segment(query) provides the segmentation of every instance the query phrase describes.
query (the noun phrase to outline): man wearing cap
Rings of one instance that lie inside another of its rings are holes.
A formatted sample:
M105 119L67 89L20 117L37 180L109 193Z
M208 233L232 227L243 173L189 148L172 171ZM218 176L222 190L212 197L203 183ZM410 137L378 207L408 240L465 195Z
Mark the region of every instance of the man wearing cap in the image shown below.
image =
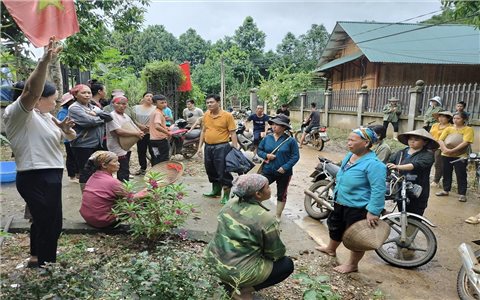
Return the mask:
M225 111L220 108L220 96L216 95L208 95L206 99L206 103L208 111L204 114L203 121L203 126L200 138L198 154L201 154L203 145L205 142L204 158L204 162L209 181L212 183L212 191L203 195L207 197L220 197L223 188L224 193L220 203L225 204L229 200L233 177L230 173L225 171L225 159L231 148L229 141L231 137L233 147L238 148L238 142L236 132L237 127L232 114Z
M410 197L410 200L407 204L406 210L409 212L422 215L426 209L430 191L430 184L429 184L431 168L434 162L434 154L430 150L434 150L438 149L439 145L435 140L432 135L422 128L399 135L398 140L402 143L408 146L392 155L386 168L398 170L402 175L406 175L410 182L422 186L422 192L418 198Z
M399 117L401 113L401 107L399 103L399 99L395 97L392 97L388 99L388 103L383 107L383 126L385 129L385 133L388 129L389 122L390 123L392 123L394 131L393 136L394 141L395 140L399 140L397 139L398 133L398 125Z
M120 144L119 139L121 137L136 137L140 139L144 137L144 132L137 128L130 117L125 112L128 100L125 96L117 96L112 99L112 105L114 109L110 114L113 117L111 122L106 123L106 128L107 146L108 150L116 154L117 155L120 166L119 170L117 172L117 179L121 181L128 181L130 175L129 166L131 151L123 149ZM137 130L127 130L121 127L127 123L131 123Z
M432 115L435 113L439 113L437 112L443 111L441 99L439 96L436 96L429 99L429 106L425 113L424 118L424 124L423 128L428 132L430 131L432 125L437 122L436 118Z

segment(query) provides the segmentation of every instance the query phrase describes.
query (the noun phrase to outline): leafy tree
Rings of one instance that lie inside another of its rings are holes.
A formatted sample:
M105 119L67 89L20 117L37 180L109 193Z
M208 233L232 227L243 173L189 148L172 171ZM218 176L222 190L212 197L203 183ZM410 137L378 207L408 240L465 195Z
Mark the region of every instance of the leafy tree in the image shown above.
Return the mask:
M466 24L470 24L474 25L478 28L480 28L480 1L452 0L441 0L444 7L452 10L452 14L453 20Z
M321 54L327 43L329 38L329 34L323 24L318 25L313 23L311 27L306 34L300 36L301 43L304 50L306 58L302 69L306 71L312 71L317 65L320 58Z
M189 61L192 67L194 67L199 64L204 63L206 55L208 51L210 46L210 42L205 41L193 28L189 28L186 32L180 35L178 39L179 47L179 61Z
M261 80L260 86L258 92L259 97L265 101L271 106L278 107L282 104L287 104L295 98L301 90L309 88L311 84L312 77L311 73L304 72L292 73L289 68L279 68L271 70L269 78Z
M257 56L262 53L265 46L265 42L266 34L262 31L259 30L252 17L248 15L245 19L243 23L235 32L233 39L240 49L246 52L251 56Z
M294 72L300 70L303 65L306 58L305 55L305 50L301 41L295 37L294 33L288 32L277 47L277 52L281 58L279 61L274 62L274 67L291 67L291 71Z
M79 0L75 2L80 29L80 32L71 37L67 38L64 50L61 55L61 61L70 67L77 67L83 69L90 68L97 57L102 53L103 49L107 44L109 33L108 27L120 32L126 32L137 29L141 26L144 20L143 15L145 11L144 6L149 5L149 0L112 0L108 1L92 0Z

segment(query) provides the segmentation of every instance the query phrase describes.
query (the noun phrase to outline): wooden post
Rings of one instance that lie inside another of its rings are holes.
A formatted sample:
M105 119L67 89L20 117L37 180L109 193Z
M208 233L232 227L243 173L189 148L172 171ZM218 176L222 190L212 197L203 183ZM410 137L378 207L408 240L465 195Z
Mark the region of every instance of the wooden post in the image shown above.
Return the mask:
M362 126L362 116L364 109L366 102L367 104L368 98L368 91L366 83L361 86L361 90L358 92L357 93L358 97L357 116L357 125L358 127Z
M328 127L329 125L329 103L331 102L332 96L332 88L330 87L325 91L324 96L325 94L324 112L324 120L323 124Z
M222 111L224 108L225 94L225 80L224 59L222 55L221 58L221 90L220 94L221 100L221 107Z
M415 84L415 87L409 88L410 98L408 112L407 130L405 131L411 131L415 129L415 117L417 116L418 112L418 106L421 102L424 88L424 84L425 84L423 80L417 80Z

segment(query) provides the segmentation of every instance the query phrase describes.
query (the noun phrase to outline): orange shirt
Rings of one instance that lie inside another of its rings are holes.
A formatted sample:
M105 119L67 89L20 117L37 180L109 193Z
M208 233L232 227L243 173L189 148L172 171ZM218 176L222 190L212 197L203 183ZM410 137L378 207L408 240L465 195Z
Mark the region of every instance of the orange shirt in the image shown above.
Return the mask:
M434 124L433 124L430 130L430 132L434 139L438 141L444 129L451 126L453 125L449 123L445 125L444 126L446 127L440 128L440 123L436 123Z
M157 108L151 115L150 117L149 126L150 139L153 140L162 140L168 137L167 134L164 133L156 129L155 126L156 123L161 125L162 127L167 128L166 125L166 121L165 117L163 113L160 109Z
M236 125L233 116L228 112L220 110L217 116L213 116L208 110L204 115L203 121L204 135L204 142L208 144L218 144L222 143L229 142L230 138L230 131L236 130Z

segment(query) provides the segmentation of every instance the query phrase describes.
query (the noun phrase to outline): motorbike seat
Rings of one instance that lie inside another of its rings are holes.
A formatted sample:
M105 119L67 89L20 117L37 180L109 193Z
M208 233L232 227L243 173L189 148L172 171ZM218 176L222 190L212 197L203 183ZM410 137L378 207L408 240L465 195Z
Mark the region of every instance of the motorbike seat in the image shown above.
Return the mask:
M192 131L188 132L185 136L186 139L192 139L199 138L201 133L201 130L199 129L193 129Z
M337 177L336 176L340 169L340 166L337 165L332 163L326 163L325 166L326 171L332 175L333 177Z

